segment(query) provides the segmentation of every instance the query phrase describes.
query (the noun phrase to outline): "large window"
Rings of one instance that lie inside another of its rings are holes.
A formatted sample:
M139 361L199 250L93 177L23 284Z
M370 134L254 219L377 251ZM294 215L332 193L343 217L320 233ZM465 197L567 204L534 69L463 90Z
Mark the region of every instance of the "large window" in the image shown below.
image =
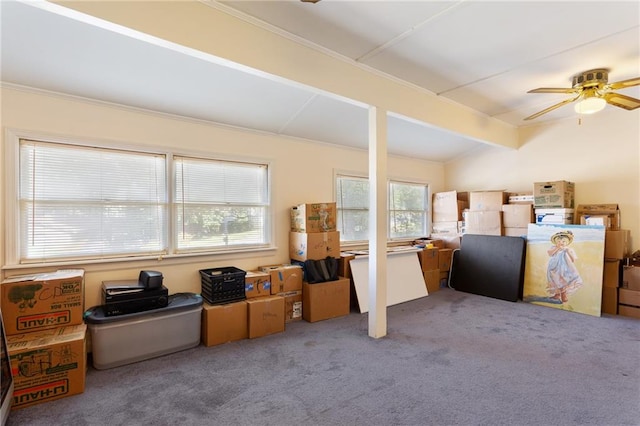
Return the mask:
M418 238L427 235L429 211L428 187L426 184L395 181L391 180L388 184L388 239ZM344 175L338 175L336 181L336 189L338 228L341 234L341 242L363 242L369 239L369 183L367 178Z
M72 259L90 259L128 256L134 254L159 254L167 252L167 214L166 159L161 155L51 143L21 140L20 145L19 197L20 213L19 234L20 258L22 262L42 262Z
M17 160L16 180L15 197L15 214L8 214L9 232L8 264L66 262L196 253L200 253L267 248L271 246L269 188L269 172L267 164L192 157L163 153L80 145L73 142L51 142L16 138L9 157Z
M177 238L176 245L178 251L210 250L230 247L263 245L268 243L268 230L267 221L268 203L267 166L263 164L244 163L181 157L175 157L175 194L174 209L177 227Z

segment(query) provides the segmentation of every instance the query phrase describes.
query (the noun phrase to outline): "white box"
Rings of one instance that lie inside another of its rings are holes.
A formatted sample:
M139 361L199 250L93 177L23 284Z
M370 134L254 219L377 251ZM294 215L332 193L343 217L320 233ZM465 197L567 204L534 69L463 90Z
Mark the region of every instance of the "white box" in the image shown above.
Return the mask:
M97 306L89 309L85 314L85 320L91 334L93 364L96 369L107 369L148 359L191 348L199 345L201 334L201 315L203 300L199 294L181 293L171 296L167 307L137 313L112 316L105 316L102 306Z
M574 209L564 208L557 208L541 209L535 208L535 214L536 224L572 224L574 215Z

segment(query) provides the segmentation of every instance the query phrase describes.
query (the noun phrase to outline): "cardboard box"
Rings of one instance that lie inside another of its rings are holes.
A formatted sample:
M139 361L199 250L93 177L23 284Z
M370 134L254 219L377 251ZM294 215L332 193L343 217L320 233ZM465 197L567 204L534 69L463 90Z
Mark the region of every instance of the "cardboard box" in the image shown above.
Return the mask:
M505 227L503 231L504 236L521 237L525 237L526 238L528 234L528 227Z
M618 311L618 295L617 288L609 287L603 287L602 291L601 310L602 312L607 314L616 315Z
M83 393L85 388L86 364L86 336L87 328L86 324L82 324L8 336L8 351L14 376L14 392L12 409L17 409L78 394Z
M294 291L298 291L302 289L303 271L302 267L299 265L271 265L269 266L263 266L259 268L262 271L270 274L271 286L271 294L275 295L279 293Z
M534 206L537 208L574 208L575 186L574 182L563 181L545 182L538 182L534 183Z
M440 289L440 283L441 279L440 277L441 271L437 269L433 270L423 271L423 274L428 295Z
M528 193L508 193L508 204L529 204L533 205L534 201L534 197L532 191L531 193L527 192Z
M618 305L618 315L629 317L637 318L640 319L640 308L636 307L622 305Z
M211 346L244 339L248 338L248 310L246 300L242 301L218 305L212 305L205 302L202 307L201 336L202 343L206 346Z
M78 269L70 269L47 273L24 275L6 278L2 283L1 307L5 326L5 332L9 335L27 332L31 332L83 323L84 305L84 270Z
M597 226L602 226L607 229L611 229L611 218L606 215L589 215L582 214L580 217L580 225Z
M439 249L435 247L430 248L425 248L417 253L421 267L422 271L437 270L439 269Z
M247 271L245 277L245 294L246 298L260 297L272 294L271 293L271 277L270 273L265 272L261 271Z
M574 209L560 208L535 208L535 223L540 224L573 224L574 216Z
M474 211L498 211L502 209L502 205L507 203L508 197L508 193L501 191L474 191L469 193L469 210Z
M587 204L585 205L580 205L576 208L575 223L578 224L582 224L582 217L598 216L605 215L609 217L611 230L619 230L621 226L621 219L618 204Z
M336 231L336 202L330 202L328 203L318 203L302 204L292 207L290 212L291 220L291 231L312 233L315 232L323 232Z
M640 307L640 291L626 289L624 288L618 288L618 305L625 305L629 306Z
M263 297L250 299L246 300L248 311L248 337L252 339L282 332L285 330L285 301L283 297L273 295Z
M506 228L527 228L529 223L535 223L534 211L532 204L505 204L501 207L503 214L503 226Z
M439 271L449 271L451 266L453 251L453 249L447 248L443 249L439 249L438 254Z
M622 264L620 260L605 259L604 263L603 274L603 287L607 287L616 288L620 287L622 280Z
M310 322L314 322L348 315L350 312L350 280L342 277L338 280L321 283L310 284L306 282L303 283L303 320Z
M458 235L462 232L463 222L461 221L455 221L451 222L432 222L432 232L436 234Z
M314 233L290 232L290 239L289 243L290 259L302 261L309 259L315 260L324 259L327 257L339 258L340 254L340 234L337 230L332 232L320 232Z
M640 291L640 267L636 266L623 266L623 273L621 286L630 290Z
M629 255L630 239L630 230L605 230L605 238L604 257L608 259L623 259Z
M499 211L469 211L465 212L465 233L470 234L492 235L503 236L502 211L498 210Z
M350 260L355 259L355 254L349 253L340 253L340 257L338 259L338 276L344 277L350 279L352 277L351 273L350 264Z
M456 235L438 234L433 233L430 237L435 238L443 242L443 246L438 248L449 248L453 249L460 248L461 238L460 234Z
M294 291L286 293L277 294L285 299L284 310L285 319L285 323L289 323L295 321L301 320L302 318L303 303L302 300L302 291Z
M468 193L453 191L433 193L432 212L432 222L456 222L462 220L462 212L469 206L468 199Z

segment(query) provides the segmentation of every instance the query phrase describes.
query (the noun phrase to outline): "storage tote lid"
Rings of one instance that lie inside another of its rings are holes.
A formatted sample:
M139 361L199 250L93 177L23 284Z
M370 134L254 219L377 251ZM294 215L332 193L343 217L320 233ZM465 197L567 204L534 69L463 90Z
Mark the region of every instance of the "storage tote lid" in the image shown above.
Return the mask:
M104 310L104 305L93 306L84 312L84 319L87 324L101 324L124 321L124 320L141 318L148 316L162 315L192 309L196 307L201 307L203 303L203 299L201 295L193 293L177 293L169 296L168 305L164 307L145 311L126 314L110 316L106 316Z

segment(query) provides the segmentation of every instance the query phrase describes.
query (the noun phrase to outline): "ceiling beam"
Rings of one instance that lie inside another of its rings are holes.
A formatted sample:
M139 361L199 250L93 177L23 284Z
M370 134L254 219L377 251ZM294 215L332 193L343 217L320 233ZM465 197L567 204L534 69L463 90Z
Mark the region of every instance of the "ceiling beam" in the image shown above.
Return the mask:
M124 1L116 0L94 1L56 1L51 2L116 25L94 22L98 25L209 60L291 84L296 84L366 106L370 105L448 130L482 142L512 148L518 148L518 132L516 127L463 106L407 83L372 71L353 61L336 57L245 21L199 1L186 0L166 1Z

